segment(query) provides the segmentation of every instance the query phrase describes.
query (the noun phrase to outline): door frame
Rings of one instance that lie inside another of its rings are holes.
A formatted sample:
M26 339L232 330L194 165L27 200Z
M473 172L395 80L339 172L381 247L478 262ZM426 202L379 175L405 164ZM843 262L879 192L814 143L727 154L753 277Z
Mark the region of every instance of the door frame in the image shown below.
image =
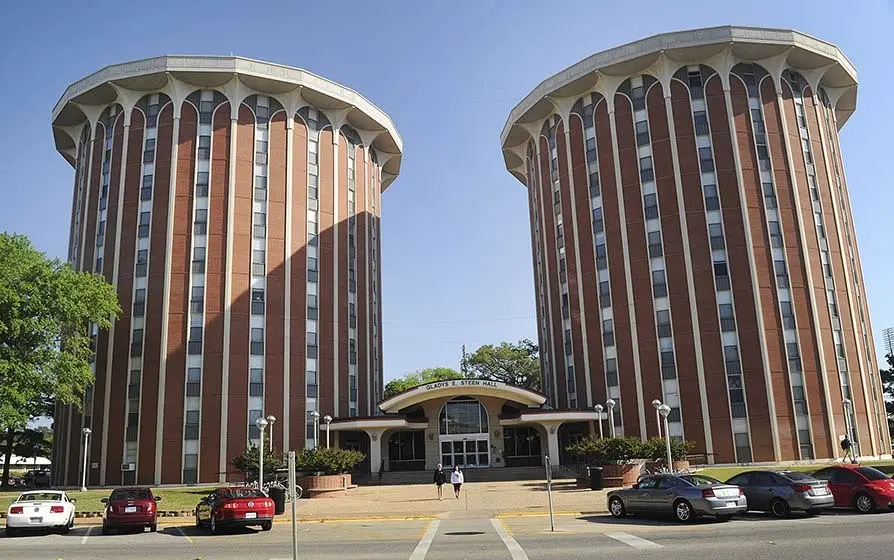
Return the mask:
M453 460L450 466L452 469L456 464L455 459L458 455L453 450L453 443L457 441L471 442L486 441L487 466L478 464L472 465L465 464L465 458L468 454L465 449L466 444L464 442L463 459L462 468L487 468L491 467L492 457L490 446L490 434L485 432L479 433L456 434L440 434L439 438L438 449L440 461L443 463L443 458L445 454L443 450L443 443L447 442L451 442L451 448L450 455ZM475 452L477 464L477 456L483 454L482 452L477 450L477 442Z

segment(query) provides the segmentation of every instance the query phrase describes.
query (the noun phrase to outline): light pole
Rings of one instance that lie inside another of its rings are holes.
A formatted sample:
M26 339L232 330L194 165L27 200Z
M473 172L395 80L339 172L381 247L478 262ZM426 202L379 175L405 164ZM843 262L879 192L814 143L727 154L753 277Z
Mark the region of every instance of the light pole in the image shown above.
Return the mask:
M668 417L672 408L665 404L661 404L657 409L658 414L663 418L664 428L664 433L666 448L668 467L668 472L673 472L673 467L671 447L668 425Z
M272 453L274 448L273 437L273 425L276 421L276 417L271 414L266 417L266 419L269 425L270 433L270 437L269 448Z
M598 415L599 435L600 439L603 439L603 424L602 413L604 409L603 405L597 404L594 408Z
M329 448L330 446L330 424L333 418L328 414L323 417L323 420L326 425L326 447Z
M844 410L846 429L846 436L850 443L850 449L845 452L845 459L849 451L851 454L851 461L855 462L856 453L855 450L856 443L854 439L851 423L850 410L853 402L848 398L844 398L842 402Z
M606 402L606 407L608 411L609 415L610 427L610 433L612 438L616 438L615 432L614 413L613 413L616 403L613 399L608 399Z
M319 423L320 413L315 410L310 413L313 420L314 426L314 449L318 448L319 432Z
M264 455L264 438L265 436L264 431L268 424L268 422L264 417L260 417L254 422L260 432L259 459L259 466L258 487L263 493L263 477Z
M87 490L86 486L89 449L89 437L92 432L90 428L84 427L82 431L84 438L84 455L82 477L82 482L81 491L85 491Z
M654 399L651 404L655 408L656 412L656 417L658 429L658 437L662 437L662 422L660 414L659 409L662 405L662 402L658 399Z

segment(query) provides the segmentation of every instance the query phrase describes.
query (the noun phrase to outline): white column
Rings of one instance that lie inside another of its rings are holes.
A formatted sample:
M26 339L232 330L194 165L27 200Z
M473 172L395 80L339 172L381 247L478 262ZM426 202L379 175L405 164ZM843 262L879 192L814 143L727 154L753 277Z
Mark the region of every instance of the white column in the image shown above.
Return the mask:
M219 479L221 483L225 482L228 465L227 441L228 435L228 407L229 375L231 314L232 292L232 266L234 235L234 220L236 159L239 106L231 102L231 109L228 188L226 251L225 263L224 310L221 398L221 417L219 464L220 472Z
M559 437L558 430L562 423L560 422L546 422L541 424L546 432L548 445L548 454L550 458L551 467L559 466L561 463L560 456Z
M379 429L373 428L363 430L369 435L370 441L370 449L369 456L371 473L376 474L380 472L380 470L382 459L382 437L385 431L384 429L378 428Z

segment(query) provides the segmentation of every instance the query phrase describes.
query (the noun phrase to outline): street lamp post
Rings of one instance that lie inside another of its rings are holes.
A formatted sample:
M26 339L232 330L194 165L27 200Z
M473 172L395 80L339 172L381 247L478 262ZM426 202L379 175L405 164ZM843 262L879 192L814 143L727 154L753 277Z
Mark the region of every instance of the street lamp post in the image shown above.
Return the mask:
M850 448L845 454L845 459L848 451L851 453L851 461L855 462L856 453L855 451L856 443L853 436L853 432L851 422L850 410L853 402L848 398L844 398L842 402L844 410L846 430L846 436L850 443Z
M661 404L657 409L658 414L663 418L664 428L664 434L666 447L668 470L669 472L673 472L673 465L671 447L668 423L668 417L672 408L665 404Z
M326 425L326 447L329 448L330 446L330 424L333 419L330 415L326 414L323 418L323 420Z
M88 464L89 446L88 444L90 435L92 432L90 428L84 427L82 431L84 438L84 455L82 477L82 482L81 491L86 491L87 470Z
M259 445L259 465L258 488L263 492L263 482L264 450L264 438L265 436L264 431L268 424L268 420L263 417L259 417L255 422L256 425L260 432Z
M610 427L610 433L612 438L616 437L615 431L614 414L614 409L617 403L612 399L608 399L606 402L606 407L608 411L609 415Z
M662 420L660 414L659 409L663 403L658 399L654 399L651 404L655 408L656 412L656 416L658 431L658 437L662 437Z
M597 404L594 408L598 415L599 435L600 439L603 439L603 424L602 413L604 409L603 405Z
M276 421L276 417L271 414L266 417L266 419L269 425L270 433L269 449L272 452L274 448L273 425Z
M314 446L315 450L318 446L319 436L319 425L320 413L315 410L310 413L313 420L314 426Z

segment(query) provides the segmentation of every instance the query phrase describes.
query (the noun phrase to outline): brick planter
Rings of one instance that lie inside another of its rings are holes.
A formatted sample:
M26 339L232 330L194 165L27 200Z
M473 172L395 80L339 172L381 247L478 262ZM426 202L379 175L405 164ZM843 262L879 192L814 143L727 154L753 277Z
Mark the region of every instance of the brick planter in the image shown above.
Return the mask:
M344 495L344 487L353 488L351 473L346 474L301 476L297 477L297 484L301 486L304 491L303 496L308 498L323 497L336 497Z
M654 472L666 468L666 461L649 461L644 465L644 470ZM688 460L682 460L680 461L673 461L673 468L674 472L678 472L687 470L690 468L690 464Z
M603 465L604 484L606 488L615 488L627 486L632 486L638 479L642 471L642 465L638 463L620 465L616 464L611 464Z

